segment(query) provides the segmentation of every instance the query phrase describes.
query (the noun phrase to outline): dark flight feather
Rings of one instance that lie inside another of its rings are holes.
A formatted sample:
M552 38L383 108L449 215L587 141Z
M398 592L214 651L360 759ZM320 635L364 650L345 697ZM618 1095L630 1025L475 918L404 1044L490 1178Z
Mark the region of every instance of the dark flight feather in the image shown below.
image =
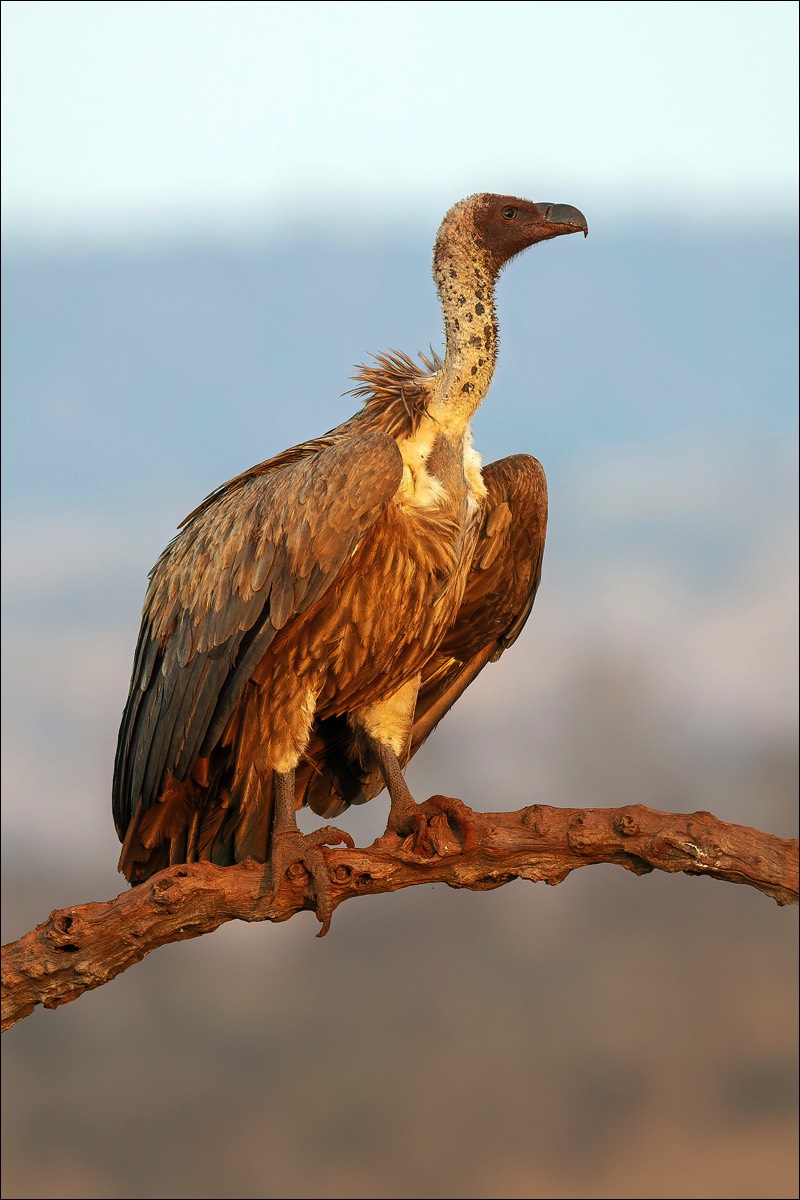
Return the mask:
M162 790L167 772L182 780L191 764L181 753L181 745L203 746L211 727L216 741L255 665L291 614L301 613L331 585L343 563L397 490L403 466L395 440L380 432L369 432L327 446L276 471L242 477L215 493L215 503L201 506L160 558L153 572L145 604L142 640L158 643L162 669L143 683L152 652L137 655L130 694L122 724L115 771L114 812L118 830L124 832L137 809L147 810ZM242 592L235 587L221 551L234 519L249 522L242 537L264 551L270 567L254 592L251 583ZM297 487L305 487L306 505L315 522L307 537L288 541ZM208 596L214 597L215 616L198 625L188 657L184 654L193 617L206 611ZM209 696L218 698L210 718L211 703L185 706L183 701L201 681ZM180 606L176 617L171 589L175 577L180 580ZM207 728L196 728L196 717L208 722ZM244 486L248 494L243 504L239 493ZM210 654L222 645L228 654ZM208 547L207 557L197 552L198 547Z

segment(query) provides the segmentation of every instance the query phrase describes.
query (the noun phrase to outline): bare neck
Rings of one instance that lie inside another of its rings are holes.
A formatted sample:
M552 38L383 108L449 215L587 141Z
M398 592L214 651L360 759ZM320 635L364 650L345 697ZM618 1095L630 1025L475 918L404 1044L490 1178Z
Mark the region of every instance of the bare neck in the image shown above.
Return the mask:
M430 412L442 424L456 432L463 431L488 392L496 362L498 338L494 302L495 274L468 230L449 230L446 235L441 231L434 249L433 273L443 310L446 336L446 349L443 367L439 375Z

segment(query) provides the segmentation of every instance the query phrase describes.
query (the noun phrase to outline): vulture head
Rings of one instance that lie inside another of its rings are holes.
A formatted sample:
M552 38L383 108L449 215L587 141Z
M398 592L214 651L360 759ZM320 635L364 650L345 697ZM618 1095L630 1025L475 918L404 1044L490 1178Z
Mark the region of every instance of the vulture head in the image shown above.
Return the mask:
M452 238L468 237L485 258L492 273L496 273L513 257L531 245L563 235L581 231L586 237L588 230L586 218L579 210L569 205L533 202L512 196L484 193L471 196L452 207L441 224L437 238L437 250L443 250Z

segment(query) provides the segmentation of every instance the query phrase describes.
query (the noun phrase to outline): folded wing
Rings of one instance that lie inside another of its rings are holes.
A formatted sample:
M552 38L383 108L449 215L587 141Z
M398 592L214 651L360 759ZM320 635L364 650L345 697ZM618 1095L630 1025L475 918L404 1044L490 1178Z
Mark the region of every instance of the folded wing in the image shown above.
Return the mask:
M282 458L233 480L196 511L162 555L151 574L129 694L120 729L114 773L113 808L118 835L123 838L132 819L158 801L170 780L184 781L195 763L213 751L251 674L278 632L318 601L331 586L357 546L393 497L402 477L402 460L394 438L374 431L331 443L309 444L309 453L286 463Z

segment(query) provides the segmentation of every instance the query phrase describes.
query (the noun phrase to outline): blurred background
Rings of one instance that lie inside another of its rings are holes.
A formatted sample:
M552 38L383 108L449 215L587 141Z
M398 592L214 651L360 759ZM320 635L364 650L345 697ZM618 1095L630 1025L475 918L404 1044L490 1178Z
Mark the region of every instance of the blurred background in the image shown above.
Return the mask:
M445 791L480 809L642 803L674 812L700 809L786 837L796 834L797 560L796 324L797 8L793 3L83 3L3 3L3 830L3 941L19 936L59 906L112 897L122 890L109 802L113 757L148 571L184 515L223 479L349 416L348 378L372 351L441 349L441 322L429 271L432 240L445 209L469 192L491 190L580 206L591 235L546 244L513 263L500 282L501 365L475 431L485 460L522 450L541 458L551 483L551 519L542 587L530 623L511 652L483 673L413 762L408 777L417 798ZM56 1012L39 1011L4 1036L4 1197L796 1197L796 916L752 890L682 876L637 878L605 866L576 874L556 889L517 883L487 895L426 888L343 906L323 942L309 913L283 926L235 926L158 952L107 986ZM363 845L384 829L385 796L342 820Z

